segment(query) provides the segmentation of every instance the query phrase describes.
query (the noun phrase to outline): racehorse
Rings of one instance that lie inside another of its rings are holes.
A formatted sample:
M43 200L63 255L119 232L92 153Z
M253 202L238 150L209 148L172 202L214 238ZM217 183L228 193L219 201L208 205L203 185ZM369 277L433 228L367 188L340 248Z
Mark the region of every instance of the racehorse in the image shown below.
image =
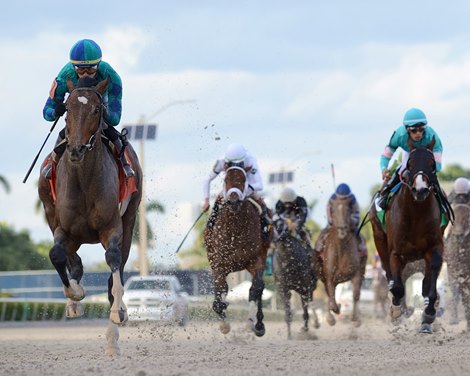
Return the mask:
M457 202L452 205L455 215L455 219L454 223L450 228L449 234L445 242L445 260L447 264L448 277L452 298L449 305L451 314L450 324L458 324L458 317L457 310L460 296L464 307L465 316L467 323L467 330L470 330L470 291L468 288L470 281L470 205L466 202Z
M443 229L441 229L441 214L440 203L434 194L441 194L436 175L436 164L432 150L435 143L435 138L425 147L414 147L413 143L409 141L410 152L401 176L402 185L398 192L390 199L389 208L385 214L385 232L377 216L376 205L371 206L370 217L376 246L392 293L391 316L393 322L397 322L402 313L401 303L405 297L405 287L403 281L402 271L409 262L423 259L425 263L424 277L422 291L425 308L422 315L421 333L432 333L432 324L436 317L436 302L438 298L436 284L443 261ZM447 200L443 195L441 200Z
M313 299L313 292L316 287L316 281L311 262L310 250L303 243L289 228L288 222L292 219L279 216L274 222L275 228L279 237L275 243L275 249L273 253L273 269L275 282L284 305L285 315L285 320L287 325L288 339L292 339L291 332L292 315L290 302L291 296L291 289L300 294L303 311L304 326L301 328L305 332L309 332L308 323L309 317L308 308ZM314 327L319 328L319 321L314 309L313 311L314 319Z
M324 240L318 237L313 254L312 259L315 275L321 279L324 285L328 298L327 322L331 325L335 325L336 320L331 311L336 314L340 314L340 305L337 304L335 296L336 285L347 281L351 281L353 290L353 309L351 321L359 327L360 322L358 305L362 283L364 277L367 259L367 254L361 254L359 250L359 240L355 231L351 229L350 219L351 217L351 196L341 197L337 195L336 199L331 201L331 226L327 227L327 232ZM324 246L318 243L324 241ZM323 249L321 253L316 250Z
M263 322L262 297L264 286L263 276L266 265L266 257L273 235L273 228L269 229L267 236L263 237L260 218L261 207L252 197L246 196L250 189L247 182L247 174L251 169L234 163L226 168L223 193L225 202L220 209L212 228L206 228L204 236L208 259L213 273L215 296L213 304L213 309L222 321L220 325L221 332L225 334L230 331L230 325L226 320L226 311L228 304L225 299L228 291L226 277L230 273L246 269L252 276L252 284L249 291L250 313L248 324L256 336L263 336L265 332L265 327Z
M44 207L47 221L54 237L54 244L49 253L50 258L62 281L65 295L68 299L66 310L66 317L80 317L83 313L83 309L79 302L85 297L85 292L80 283L83 273L82 261L77 252L83 243L101 243L105 250L105 258L111 272L108 282L108 297L110 304L110 321L106 334L107 342L106 355L118 355L120 351L117 341L119 337L117 325L122 325L128 320L127 309L122 299L123 293L123 270L129 255L133 228L135 222L137 209L141 199L142 173L137 157L130 144L126 151L136 173L135 180L135 191L125 203L128 207L121 216L119 204L120 187L118 162L102 141L101 132L104 126L103 113L105 109L102 95L106 92L109 78L92 87L76 87L69 79L67 83L70 94L66 101L67 116L66 123L66 151L59 161L55 170L56 182L55 187L40 174L38 192Z

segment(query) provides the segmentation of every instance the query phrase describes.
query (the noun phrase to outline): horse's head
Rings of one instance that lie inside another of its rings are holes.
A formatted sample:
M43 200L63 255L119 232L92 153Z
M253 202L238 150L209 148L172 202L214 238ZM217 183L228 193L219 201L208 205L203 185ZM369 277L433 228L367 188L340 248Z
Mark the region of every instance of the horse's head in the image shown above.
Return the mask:
M225 200L230 204L234 205L235 204L243 201L246 197L248 192L248 188L247 173L251 168L246 168L242 165L235 164L230 166L226 169L225 174L224 187L223 192Z
M71 162L80 162L83 158L86 152L93 149L95 143L102 124L103 108L102 96L106 91L108 86L109 78L92 87L80 86L80 81L77 87L69 80L67 84L70 94L66 102L67 113L66 126L67 152L68 150Z
M351 232L350 220L351 216L351 204L352 196L346 196L344 197L338 196L330 202L330 209L332 225L336 228L339 239L345 239Z
M463 237L467 236L470 232L470 206L465 203L456 203L453 207L455 218L454 222L452 226L451 232L452 236Z
M424 201L428 196L433 187L437 183L436 170L436 164L432 150L435 143L435 138L433 137L432 141L424 147L414 147L410 139L408 142L410 149L406 168L402 174L402 182L410 188L414 201Z

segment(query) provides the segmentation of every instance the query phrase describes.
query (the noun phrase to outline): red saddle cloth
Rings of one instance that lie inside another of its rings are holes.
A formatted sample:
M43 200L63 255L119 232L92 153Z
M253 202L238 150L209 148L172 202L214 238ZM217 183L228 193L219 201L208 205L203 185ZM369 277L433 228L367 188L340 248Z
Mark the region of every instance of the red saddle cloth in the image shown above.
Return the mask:
M118 160L119 180L119 203L124 201L137 190L135 182L135 177L131 177L128 179L125 178L125 173L121 162ZM53 203L54 205L56 201L56 184L57 178L56 169L56 165L54 162L52 166L51 178L49 181ZM134 168L129 155L125 149L126 156L132 168ZM41 171L49 161L50 157L46 158L41 167Z

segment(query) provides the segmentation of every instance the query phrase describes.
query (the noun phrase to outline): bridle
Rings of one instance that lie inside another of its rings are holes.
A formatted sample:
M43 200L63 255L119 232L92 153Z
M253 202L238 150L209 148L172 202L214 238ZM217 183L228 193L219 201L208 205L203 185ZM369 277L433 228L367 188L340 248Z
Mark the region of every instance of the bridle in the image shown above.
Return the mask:
M238 189L240 188L235 187L229 188L227 191L226 184L226 180L224 180L224 184L223 195L225 200L227 201L232 193L236 193L241 201L242 201L246 198L248 190L248 184L247 175L245 169L237 165L232 165L225 171L226 175L231 171L236 170L238 170L242 172L245 178L243 190Z
M79 87L72 90L72 91L65 102L66 109L69 110L67 105L70 98L74 92L79 91L93 92L97 95L100 102L99 106L100 112L99 121L99 125L96 132L91 135L87 143L83 145L86 149L86 151L91 151L94 147L99 134L103 128L103 116L105 105L104 107L102 95L97 91L95 87ZM66 127L65 134L65 139L68 144L69 141Z
M434 155L432 151L428 149L424 149L424 151L431 154L433 162L433 169L430 171L425 171L421 169L416 172L412 175L411 180L409 177L412 172L409 166L409 163L413 155L419 149L413 149L409 154L409 155L405 171L400 175L400 179L403 184L408 187L411 191L416 190L416 181L418 177L421 177L423 181L427 184L427 189L430 191L434 191L437 185L436 168L436 164L434 159Z

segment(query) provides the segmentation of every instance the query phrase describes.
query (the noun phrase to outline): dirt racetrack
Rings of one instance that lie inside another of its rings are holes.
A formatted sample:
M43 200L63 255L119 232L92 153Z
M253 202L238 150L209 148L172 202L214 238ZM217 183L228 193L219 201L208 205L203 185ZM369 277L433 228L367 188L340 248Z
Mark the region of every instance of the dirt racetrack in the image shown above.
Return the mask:
M334 327L329 327L323 323L321 328L313 331L317 338L302 338L298 335L301 325L298 321L293 324L293 331L297 334L296 339L287 341L284 322L266 322L266 336L258 338L246 331L242 323L232 323L232 331L225 336L219 332L217 323L193 321L185 327L165 326L154 323L131 324L120 329L120 340L121 356L112 358L104 356L106 321L39 322L25 323L0 323L0 375L139 375L343 375L440 375L470 375L470 335L466 333L463 321L457 326L447 326L445 317L435 327L435 333L431 335L417 334L417 318L399 326L373 320L365 321L360 328L353 328L350 323L341 321Z

